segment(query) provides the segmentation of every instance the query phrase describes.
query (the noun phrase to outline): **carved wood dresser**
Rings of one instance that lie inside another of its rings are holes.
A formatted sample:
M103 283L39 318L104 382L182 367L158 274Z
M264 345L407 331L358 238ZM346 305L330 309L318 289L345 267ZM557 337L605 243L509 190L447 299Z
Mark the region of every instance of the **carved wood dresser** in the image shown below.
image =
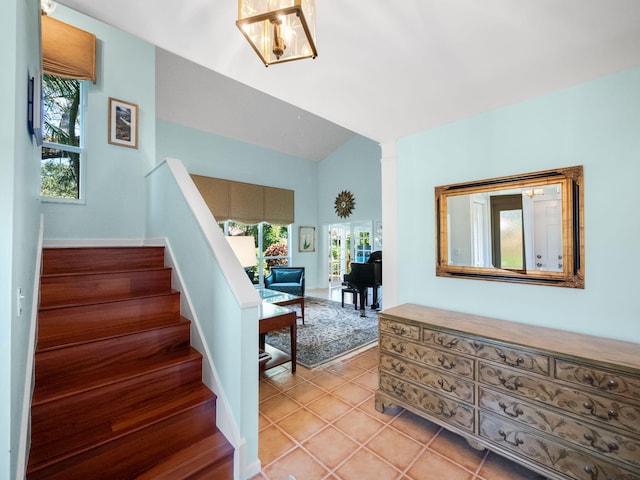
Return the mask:
M376 394L376 409L382 411L391 403L400 406L463 436L474 448L487 448L551 479L606 480L640 480L640 344L612 340L410 304L383 310L379 315L379 389Z

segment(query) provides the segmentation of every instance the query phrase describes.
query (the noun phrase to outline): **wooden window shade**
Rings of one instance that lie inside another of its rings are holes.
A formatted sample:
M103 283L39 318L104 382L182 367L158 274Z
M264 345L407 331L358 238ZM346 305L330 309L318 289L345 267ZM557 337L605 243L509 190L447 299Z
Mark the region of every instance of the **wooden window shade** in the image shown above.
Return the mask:
M90 80L96 84L96 36L48 16L42 16L42 42L43 72L57 76L82 80Z
M190 175L217 222L232 220L248 224L255 224L263 221L276 225L286 225L294 223L294 191L290 190L239 182L197 175Z

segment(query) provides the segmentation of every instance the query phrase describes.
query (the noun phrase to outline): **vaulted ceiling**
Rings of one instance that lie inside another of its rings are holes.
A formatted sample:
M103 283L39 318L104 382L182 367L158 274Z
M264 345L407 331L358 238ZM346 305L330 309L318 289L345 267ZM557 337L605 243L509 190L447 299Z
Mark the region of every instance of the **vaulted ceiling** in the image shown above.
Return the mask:
M237 0L156 0L149 2L122 0L62 0L65 5L139 37L161 48L158 55L157 116L182 123L174 82L182 78L175 66L190 70L189 82L205 90L190 89L214 104L225 98L224 108L206 110L211 119L197 125L203 129L317 161L355 132L382 143L635 66L640 66L640 0L316 0L318 58L265 67L235 26L237 15Z

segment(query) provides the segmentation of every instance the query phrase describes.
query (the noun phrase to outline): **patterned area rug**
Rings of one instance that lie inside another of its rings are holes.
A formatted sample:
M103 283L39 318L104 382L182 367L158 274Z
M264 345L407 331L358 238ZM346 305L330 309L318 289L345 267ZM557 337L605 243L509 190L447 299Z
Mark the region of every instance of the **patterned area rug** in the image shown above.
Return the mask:
M345 303L345 308L340 307L342 303L313 297L305 297L305 325L298 321L297 334L297 362L305 367L312 368L367 345L378 340L378 323L377 312L368 308L366 312L366 317L360 317L360 310L354 310L353 303ZM284 329L270 332L266 336L266 343L290 355L290 346L289 331L288 327Z

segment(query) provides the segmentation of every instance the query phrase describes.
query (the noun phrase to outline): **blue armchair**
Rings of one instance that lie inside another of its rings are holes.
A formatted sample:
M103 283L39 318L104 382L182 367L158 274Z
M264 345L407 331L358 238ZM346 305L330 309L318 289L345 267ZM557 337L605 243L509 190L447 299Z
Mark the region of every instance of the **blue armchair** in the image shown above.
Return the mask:
M264 278L264 284L266 288L304 297L305 291L305 271L304 267L272 267L270 274Z

